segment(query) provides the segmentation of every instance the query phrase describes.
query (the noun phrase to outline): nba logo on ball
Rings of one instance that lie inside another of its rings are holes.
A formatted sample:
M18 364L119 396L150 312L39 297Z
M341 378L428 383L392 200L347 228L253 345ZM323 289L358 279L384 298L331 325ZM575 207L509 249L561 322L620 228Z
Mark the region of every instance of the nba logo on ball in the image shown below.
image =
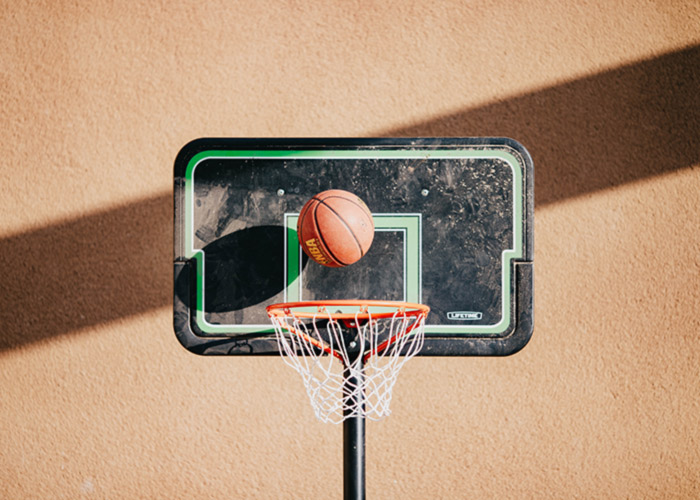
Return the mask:
M305 253L317 263L330 267L342 267L355 263L368 252L374 237L374 225L371 213L365 203L355 194L342 190L328 190L315 195L304 205L298 220L297 230L300 243Z

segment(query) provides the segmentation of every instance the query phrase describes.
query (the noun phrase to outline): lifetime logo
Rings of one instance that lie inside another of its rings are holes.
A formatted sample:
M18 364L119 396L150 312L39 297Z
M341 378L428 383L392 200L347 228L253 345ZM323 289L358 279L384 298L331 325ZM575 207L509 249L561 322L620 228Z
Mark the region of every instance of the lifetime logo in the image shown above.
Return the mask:
M481 320L483 315L481 312L465 311L453 311L447 313L447 318L450 320L471 320L469 321Z

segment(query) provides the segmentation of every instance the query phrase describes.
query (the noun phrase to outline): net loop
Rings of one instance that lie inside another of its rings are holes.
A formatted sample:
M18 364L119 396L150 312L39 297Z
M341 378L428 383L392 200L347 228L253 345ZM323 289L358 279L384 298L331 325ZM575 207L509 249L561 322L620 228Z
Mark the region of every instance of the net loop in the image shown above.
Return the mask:
M278 345L284 361L300 374L316 415L321 421L339 423L349 417L360 417L377 420L389 415L392 391L399 372L405 363L422 349L424 342L424 327L429 308L425 305L388 301L312 301L271 305L266 309L275 328Z

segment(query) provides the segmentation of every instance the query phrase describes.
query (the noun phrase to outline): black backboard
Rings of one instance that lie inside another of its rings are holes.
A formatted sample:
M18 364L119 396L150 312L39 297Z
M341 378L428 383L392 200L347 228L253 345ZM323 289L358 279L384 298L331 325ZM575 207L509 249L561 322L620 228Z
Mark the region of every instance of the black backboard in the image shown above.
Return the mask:
M278 354L275 337L264 308L271 303L325 299L377 299L424 303L432 308L426 325L424 355L507 355L520 349L532 334L533 218L533 167L528 152L516 141L500 138L424 138L420 139L199 139L183 147L175 162L175 276L174 319L176 334L185 347L199 354ZM362 197L373 213L376 231L371 249L362 260L345 268L327 268L308 259L300 250L295 229L299 212L310 196L328 189L344 189Z

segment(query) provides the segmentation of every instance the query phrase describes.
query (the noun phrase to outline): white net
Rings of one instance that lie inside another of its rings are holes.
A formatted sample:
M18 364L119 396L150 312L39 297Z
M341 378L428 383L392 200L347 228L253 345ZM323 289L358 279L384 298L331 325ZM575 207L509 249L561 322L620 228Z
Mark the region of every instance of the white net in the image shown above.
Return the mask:
M282 307L269 313L276 330L278 343L283 359L301 375L316 416L323 422L340 423L347 418L358 416L378 421L389 414L393 387L402 366L422 348L424 339L424 327L427 311L408 310L397 306L394 312L374 315L365 307L353 317L340 319L320 306L314 314L297 314L291 309Z

